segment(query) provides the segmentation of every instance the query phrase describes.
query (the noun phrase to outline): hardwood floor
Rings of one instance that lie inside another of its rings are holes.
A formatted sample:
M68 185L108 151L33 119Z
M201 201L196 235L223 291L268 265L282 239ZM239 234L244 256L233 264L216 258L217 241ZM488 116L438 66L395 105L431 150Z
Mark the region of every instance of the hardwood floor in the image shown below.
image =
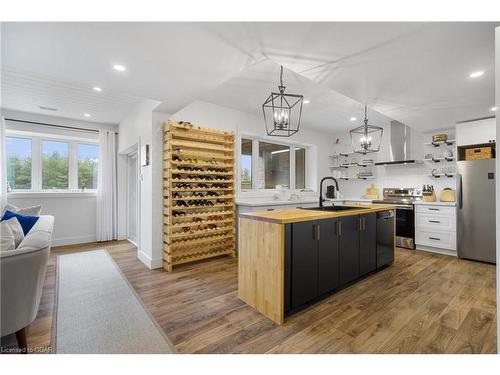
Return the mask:
M246 305L237 298L237 258L226 257L180 267L170 274L162 270L150 271L136 258L136 248L127 241L82 245L53 249L51 257L38 316L28 331L28 346L50 346L55 277L55 257L60 254L103 248L107 249L180 353L496 353L496 317L495 266L431 253L398 249L394 265L353 285L290 317L283 326L279 326Z

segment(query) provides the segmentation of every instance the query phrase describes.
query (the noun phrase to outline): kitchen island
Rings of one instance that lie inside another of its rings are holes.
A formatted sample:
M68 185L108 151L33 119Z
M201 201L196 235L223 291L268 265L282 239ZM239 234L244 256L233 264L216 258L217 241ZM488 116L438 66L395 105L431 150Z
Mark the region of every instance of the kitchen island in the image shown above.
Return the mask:
M286 316L380 268L393 262L395 239L394 205L374 204L362 205L336 211L308 209L293 209L277 211L261 211L239 214L238 297L278 324L283 324Z

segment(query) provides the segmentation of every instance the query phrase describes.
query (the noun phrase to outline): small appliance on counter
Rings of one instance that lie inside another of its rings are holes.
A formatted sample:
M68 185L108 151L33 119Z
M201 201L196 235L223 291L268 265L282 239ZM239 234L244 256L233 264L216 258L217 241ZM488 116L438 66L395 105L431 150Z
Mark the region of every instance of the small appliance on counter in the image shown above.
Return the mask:
M333 199L338 198L337 195L337 190L336 190L334 185L329 185L328 187L327 185L326 197L329 199Z
M456 200L456 195L454 190L450 188L444 188L441 192L439 197L439 201L444 202L455 202Z
M370 184L372 185L367 189L367 191L362 197L362 198L367 199L375 199L375 200L379 199L379 190L374 184Z
M435 202L436 200L436 196L433 185L423 185L422 192L422 201L427 202Z
M277 200L285 201L290 199L290 193L291 193L287 186L280 185L276 185L275 188L277 192L278 193L274 195L274 199Z

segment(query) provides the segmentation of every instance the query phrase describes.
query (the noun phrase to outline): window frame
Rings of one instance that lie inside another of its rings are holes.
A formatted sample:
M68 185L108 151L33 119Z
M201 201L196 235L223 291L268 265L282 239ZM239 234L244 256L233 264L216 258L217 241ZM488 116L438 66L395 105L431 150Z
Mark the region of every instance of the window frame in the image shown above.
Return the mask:
M311 162L312 151L313 145L294 142L288 142L284 140L247 133L242 133L238 135L237 156L237 187L238 195L255 192L268 193L272 193L276 192L276 189L257 188L261 182L258 171L259 149L259 142L270 143L288 147L290 151L289 164L289 188L291 192L315 191L316 187L314 186L310 186L308 179L308 174L307 170L313 166ZM248 139L252 140L252 189L241 189L241 145L242 139ZM305 188L296 189L296 174L295 165L296 163L295 152L297 148L305 150ZM266 185L263 181L262 186Z
M31 188L29 189L16 189L11 191L14 192L30 192L34 191L33 189L34 185L34 181L35 177L33 156L34 152L34 143L32 137L25 135L14 134L10 134L6 131L5 138L12 138L27 139L31 141ZM7 161L7 154L5 149L5 153L6 163ZM6 175L5 176L6 180L8 171L5 171Z
M72 155L71 143L70 141L59 138L56 139L51 137L40 137L40 156L39 154L40 160L40 173L39 180L38 191L42 192L49 191L59 191L64 192L62 191L74 190L70 187L72 186L71 182L72 173L75 173L72 170L74 167L71 162L71 153ZM44 141L64 143L68 144L68 189L44 189L43 186L43 158L44 160L43 143Z
M79 153L78 146L81 145L96 145L98 150L98 167L99 169L99 164L101 160L101 155L99 143L98 141L93 142L86 140L84 141L76 141L74 146L75 158L75 174L74 178L75 178L74 182L78 190L78 169ZM85 191L90 191L97 192L97 188L95 189L85 189ZM99 179L97 175L96 187L98 185L98 181Z
M8 192L9 195L16 194L43 194L66 193L74 194L75 193L83 193L96 194L98 189L88 189L82 190L78 188L78 144L98 145L99 161L100 163L100 152L98 140L86 139L80 139L73 137L58 136L56 135L31 134L23 132L6 130L5 138L22 138L31 140L31 157L32 161L31 174L31 189L15 189ZM43 141L51 141L64 142L68 143L68 189L42 189L43 159Z

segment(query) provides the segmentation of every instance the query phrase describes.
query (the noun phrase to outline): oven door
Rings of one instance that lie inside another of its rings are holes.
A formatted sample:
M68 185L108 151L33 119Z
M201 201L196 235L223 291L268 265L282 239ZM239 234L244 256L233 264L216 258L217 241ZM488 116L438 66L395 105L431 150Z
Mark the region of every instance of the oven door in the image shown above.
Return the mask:
M414 239L415 235L414 230L414 212L413 205L397 205L396 208L396 244L397 246L411 249L415 249Z

